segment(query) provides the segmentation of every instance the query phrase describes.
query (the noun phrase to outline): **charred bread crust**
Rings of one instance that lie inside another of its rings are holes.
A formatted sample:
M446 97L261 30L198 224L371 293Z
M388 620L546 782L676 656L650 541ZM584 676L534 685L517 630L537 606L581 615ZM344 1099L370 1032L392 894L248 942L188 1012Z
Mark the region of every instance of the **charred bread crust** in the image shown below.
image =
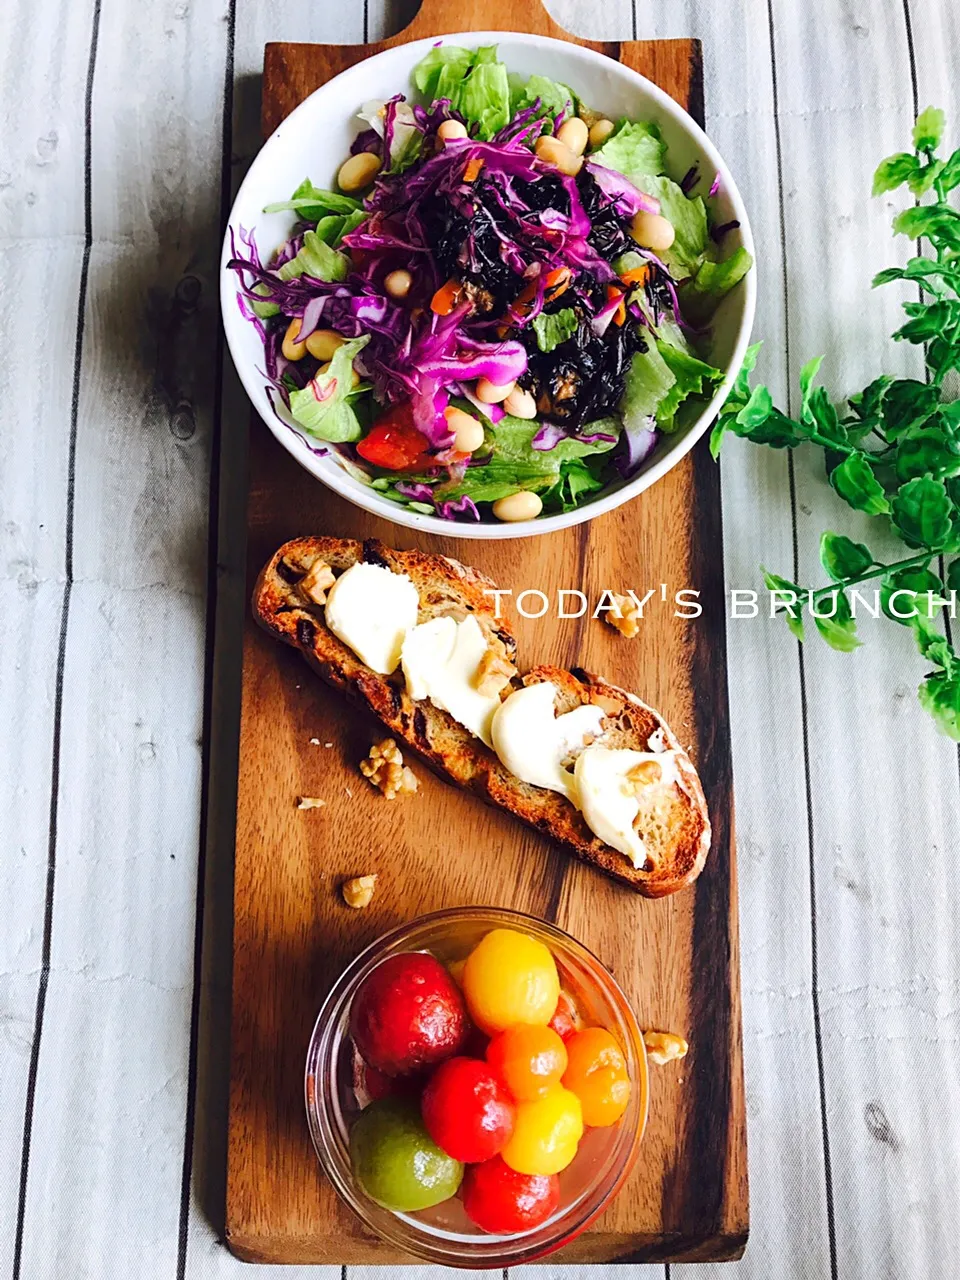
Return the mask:
M296 649L327 684L368 706L394 735L415 751L437 774L511 814L557 842L563 849L641 894L653 898L671 894L691 883L702 869L710 844L710 826L703 791L691 760L661 716L634 695L582 670L569 671L549 666L536 666L521 679L523 684L549 680L557 687L559 713L586 702L603 706L605 741L641 751L668 750L677 752L683 818L669 857L661 866L635 868L629 859L594 836L577 808L558 793L523 783L505 768L495 754L444 711L427 702L415 703L407 693L401 672L383 678L372 671L323 624L323 607L302 596L297 585L318 558L340 573L361 559L409 575L421 595L420 622L445 613L461 618L472 612L489 638L499 640L510 660L515 662L516 643L509 620L495 616L492 580L453 559L412 550L397 551L372 538L362 543L344 539L309 537L288 542L275 553L257 579L252 602L255 619L267 632Z

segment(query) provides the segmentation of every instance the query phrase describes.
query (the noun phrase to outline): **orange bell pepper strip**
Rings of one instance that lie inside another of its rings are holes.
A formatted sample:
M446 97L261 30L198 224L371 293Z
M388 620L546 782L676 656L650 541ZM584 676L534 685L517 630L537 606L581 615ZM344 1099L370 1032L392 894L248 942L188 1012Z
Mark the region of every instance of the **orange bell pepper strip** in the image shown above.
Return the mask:
M622 326L626 318L626 306L623 293L612 284L608 284L606 288L607 301L612 301L616 298L620 299L619 305L613 316L613 323L617 326Z
M435 292L431 300L431 310L435 315L445 316L451 313L462 296L463 287L456 279L451 278Z
M630 286L640 286L646 283L651 273L651 269L648 263L643 265L629 270L620 275L620 279L623 284Z
M463 177L463 181L467 183L471 183L475 181L484 166L485 162L484 158L476 156L469 159L465 167Z

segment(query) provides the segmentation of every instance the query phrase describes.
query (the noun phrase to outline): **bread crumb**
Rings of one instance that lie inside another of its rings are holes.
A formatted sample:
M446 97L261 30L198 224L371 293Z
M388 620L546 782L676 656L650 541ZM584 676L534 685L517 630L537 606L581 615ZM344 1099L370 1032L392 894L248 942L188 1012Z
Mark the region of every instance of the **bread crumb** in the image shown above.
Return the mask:
M319 745L319 739L315 737L309 739L311 745Z
M329 749L333 747L333 742L326 742L323 744L325 749Z
M682 1037L674 1033L655 1031L644 1031L643 1036L649 1062L661 1067L671 1061L682 1059L686 1056L689 1046L687 1041Z
M301 810L307 810L325 807L327 802L321 798L305 796L297 796L296 801L296 807Z
M344 902L350 907L356 909L362 909L368 906L372 899L375 889L377 878L376 873L350 878L341 885L341 892Z
M359 763L360 772L369 780L372 785L380 789L386 799L393 800L399 795L415 793L418 787L417 779L410 768L404 765L402 755L394 739L389 738L372 746L367 757Z
M636 601L629 596L613 594L612 598L613 608L604 612L604 619L610 626L619 631L627 639L635 638L639 633L642 614Z

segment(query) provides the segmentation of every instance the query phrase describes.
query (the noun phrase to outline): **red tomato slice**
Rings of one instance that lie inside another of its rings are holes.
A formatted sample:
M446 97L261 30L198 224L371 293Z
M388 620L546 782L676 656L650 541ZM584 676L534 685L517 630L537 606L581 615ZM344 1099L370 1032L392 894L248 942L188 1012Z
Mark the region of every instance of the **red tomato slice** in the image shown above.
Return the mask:
M357 453L373 465L387 470L400 471L415 471L427 468L434 464L433 458L425 452L430 448L430 441L414 425L411 405L407 401L386 411L376 422L366 437L357 444Z

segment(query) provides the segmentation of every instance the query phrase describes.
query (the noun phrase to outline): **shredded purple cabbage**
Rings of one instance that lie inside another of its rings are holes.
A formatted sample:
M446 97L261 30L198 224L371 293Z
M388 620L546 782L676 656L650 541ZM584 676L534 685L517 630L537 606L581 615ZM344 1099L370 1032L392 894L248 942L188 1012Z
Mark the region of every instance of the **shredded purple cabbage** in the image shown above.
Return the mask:
M584 434L568 431L553 422L544 422L531 442L531 447L538 451L544 452L552 450L561 440L572 438L588 444L599 443L616 443L617 436L602 432Z
M436 513L441 519L454 520L458 517L465 517L477 522L481 520L480 512L470 496L464 495L457 499L436 503Z
M352 155L368 152L376 154L382 158L384 154L383 140L376 130L371 127L359 133L351 146L350 153Z
M716 196L720 188L721 182L721 176L719 171L717 171L708 192L708 196L712 197Z
M660 203L658 199L641 191L623 175L592 160L587 159L585 166L607 198L613 202L621 214L628 217L642 211L658 214L660 210Z

